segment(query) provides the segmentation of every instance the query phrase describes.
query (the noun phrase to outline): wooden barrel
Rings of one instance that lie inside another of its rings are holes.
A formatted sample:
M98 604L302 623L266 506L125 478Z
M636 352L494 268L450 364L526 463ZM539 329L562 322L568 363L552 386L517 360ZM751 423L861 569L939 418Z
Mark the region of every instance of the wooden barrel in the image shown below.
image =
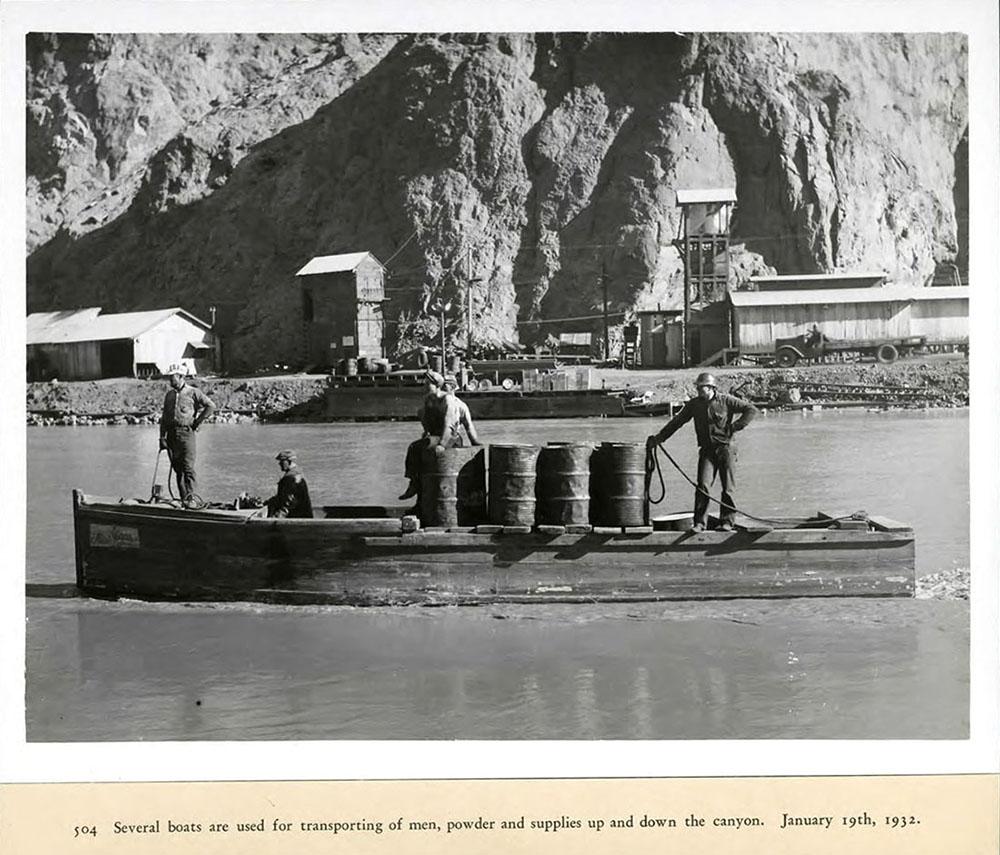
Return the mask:
M481 523L486 519L486 486L485 455L482 447L448 449L439 454L433 450L426 450L423 454L423 467L421 479L420 518L423 526L469 526Z
M429 361L429 369L439 373L443 373L443 361L441 356L435 355L431 355Z
M373 368L372 362L369 357L363 356L357 359L357 369L358 373L365 374L373 373L374 369Z
M591 502L591 520L594 525L611 526L641 526L646 524L646 508L644 495L645 467L645 445L640 443L603 443L592 456Z
M358 366L356 358L346 358L344 361L344 374L348 376L355 376L358 372Z
M499 525L533 526L535 519L536 497L536 464L539 453L538 446L516 444L512 445L491 445L489 449L489 480L488 501L490 522Z
M536 517L538 524L559 525L585 525L589 523L590 494L589 489L591 458L595 446L583 443L551 443L541 449L538 457L536 495L537 502Z

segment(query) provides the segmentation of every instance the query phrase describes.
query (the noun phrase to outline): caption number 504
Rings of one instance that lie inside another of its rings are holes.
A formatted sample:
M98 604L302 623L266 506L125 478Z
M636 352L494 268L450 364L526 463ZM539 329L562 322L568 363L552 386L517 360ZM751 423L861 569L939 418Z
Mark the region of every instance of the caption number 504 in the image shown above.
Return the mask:
M82 835L89 835L97 837L97 826L80 825L74 827L74 839Z
M918 825L920 822L918 818L914 816L907 816L898 815L894 816L885 816L885 824L891 828L903 828L914 825Z

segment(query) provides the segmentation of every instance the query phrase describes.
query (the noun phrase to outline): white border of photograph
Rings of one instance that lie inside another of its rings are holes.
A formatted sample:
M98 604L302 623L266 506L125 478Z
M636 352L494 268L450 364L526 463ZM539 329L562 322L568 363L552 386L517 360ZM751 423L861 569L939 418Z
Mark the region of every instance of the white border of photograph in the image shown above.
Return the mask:
M4 556L0 587L0 781L80 781L677 776L996 772L1000 767L998 728L998 530L1000 468L998 360L1000 287L995 280L1000 266L997 14L995 0L875 2L711 2L568 2L316 2L80 2L5 2L0 8L2 111L2 199L0 319L4 362L0 441L6 472L3 523ZM25 299L24 36L27 31L135 32L230 32L236 23L245 32L446 31L832 31L891 32L956 31L968 34L970 63L971 365L971 503L974 525L971 544L971 739L920 741L324 742L295 742L35 744L25 742L24 700L25 609L24 582L26 497L23 352Z

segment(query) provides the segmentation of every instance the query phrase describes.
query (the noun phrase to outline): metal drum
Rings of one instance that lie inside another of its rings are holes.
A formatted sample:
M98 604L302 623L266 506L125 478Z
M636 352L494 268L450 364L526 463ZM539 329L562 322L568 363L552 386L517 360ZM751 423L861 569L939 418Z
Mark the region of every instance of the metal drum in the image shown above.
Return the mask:
M486 479L484 450L480 447L448 449L439 454L432 449L424 450L421 483L420 513L421 523L425 526L441 526L448 527L477 525L486 519Z
M589 523L590 496L589 490L591 459L595 446L583 443L551 443L541 449L538 458L536 496L537 500L536 517L538 524L561 525L585 525Z
M501 525L533 526L535 520L536 498L536 464L540 448L530 445L491 445L489 449L489 489L488 493L489 517L491 523Z
M603 443L592 456L591 500L591 519L594 525L607 526L641 526L646 524L645 483L645 445L638 443Z

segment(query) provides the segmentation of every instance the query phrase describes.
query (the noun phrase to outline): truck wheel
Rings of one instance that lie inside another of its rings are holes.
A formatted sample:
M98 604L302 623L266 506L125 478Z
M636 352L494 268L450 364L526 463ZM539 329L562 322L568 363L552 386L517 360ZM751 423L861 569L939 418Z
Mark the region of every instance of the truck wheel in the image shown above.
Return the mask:
M478 382L478 389L481 391L489 391L492 387L492 381L488 378L483 377Z
M899 355L895 346L891 344L883 344L878 349L876 353L877 362L884 364L890 364L895 362Z
M794 350L788 349L780 349L776 355L776 362L780 367L789 368L794 366L798 359L798 355Z
M506 391L510 391L518 384L514 377L509 376L502 379L501 387Z

